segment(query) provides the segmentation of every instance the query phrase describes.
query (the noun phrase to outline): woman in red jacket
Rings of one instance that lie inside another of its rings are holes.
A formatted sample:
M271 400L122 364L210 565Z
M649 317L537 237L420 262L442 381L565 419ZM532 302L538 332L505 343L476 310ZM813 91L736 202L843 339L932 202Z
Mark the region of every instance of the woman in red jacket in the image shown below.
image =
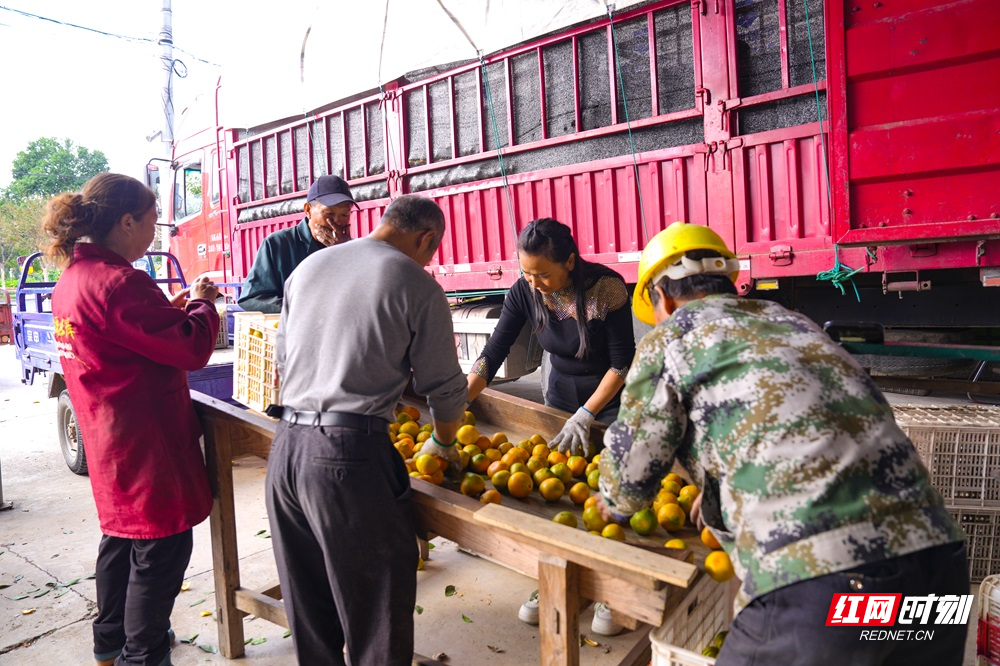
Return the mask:
M43 228L49 239L47 255L66 267L54 289L52 299L56 344L83 438L93 492L103 536L98 551L96 578L99 613L93 624L96 660L101 664L138 664L160 666L170 663L170 614L192 552L192 527L207 518L212 502L200 441L201 429L191 403L186 372L204 367L212 354L220 323L214 302L219 290L207 279L196 280L190 289L169 299L146 273L130 265L145 253L153 239L157 215L154 193L134 178L105 172L88 181L81 193L64 193L50 200Z

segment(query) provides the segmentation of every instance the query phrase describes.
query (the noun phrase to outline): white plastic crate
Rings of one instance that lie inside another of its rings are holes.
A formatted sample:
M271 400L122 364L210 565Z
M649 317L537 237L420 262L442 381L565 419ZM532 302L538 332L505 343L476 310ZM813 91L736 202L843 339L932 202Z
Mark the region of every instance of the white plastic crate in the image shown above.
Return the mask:
M229 348L228 324L228 320L224 306L218 308L218 312L220 319L220 325L215 347L217 349Z
M651 666L712 666L716 660L705 656L700 653L719 632L728 629L732 619L732 582L721 584L702 574L683 601L666 619L662 625L651 632L652 657Z
M234 314L236 358L234 365L233 399L263 414L269 405L278 402L279 383L275 358L275 351L277 331L276 325L280 319L280 314L265 314L257 312L239 312Z
M949 512L961 526L967 537L966 545L971 582L980 582L992 574L1000 572L1000 510L982 508L948 507Z
M985 577L980 587L978 599L977 653L979 666L1000 666L1000 574Z
M1000 408L994 407L960 405L950 406L927 406L897 405L893 407L898 424L911 440L931 475L931 481L949 506L990 507L1000 508Z

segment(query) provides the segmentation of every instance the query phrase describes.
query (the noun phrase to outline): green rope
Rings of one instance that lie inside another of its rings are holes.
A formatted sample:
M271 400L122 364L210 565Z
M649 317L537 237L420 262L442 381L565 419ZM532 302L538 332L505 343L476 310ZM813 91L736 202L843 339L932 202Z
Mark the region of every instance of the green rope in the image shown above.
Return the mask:
M492 129L496 146L497 156L501 172L507 206L508 217L515 244L516 245L518 237L511 195L503 156L494 106L491 87L489 81L486 63L481 50L479 53L479 57L484 83L484 92L487 98Z
M839 289L842 295L846 295L844 286L845 281L853 287L856 298L860 303L860 296L857 288L852 278L856 274L864 270L863 268L853 269L846 265L841 263L839 259L839 245L835 244L835 263L834 268L817 274L816 279L822 281L830 281L835 287Z
M827 157L828 153L826 138L823 126L823 116L818 87L818 75L816 65L815 51L812 38L808 4L810 0L803 0L813 79L818 121L819 120L825 177L831 214L831 226L833 222L832 189ZM830 281L835 287L839 289L842 295L846 295L843 284L848 281L853 288L856 298L860 303L860 296L852 277L864 268L852 269L839 261L839 245L835 243L835 263L832 269L817 274L816 279L820 281Z
M649 236L641 187L635 147L627 104L627 98L623 76L613 22L613 5L607 5L609 24L611 31L614 57L625 115L629 142L633 163L636 186L640 205L640 214L643 226L644 240L648 242Z

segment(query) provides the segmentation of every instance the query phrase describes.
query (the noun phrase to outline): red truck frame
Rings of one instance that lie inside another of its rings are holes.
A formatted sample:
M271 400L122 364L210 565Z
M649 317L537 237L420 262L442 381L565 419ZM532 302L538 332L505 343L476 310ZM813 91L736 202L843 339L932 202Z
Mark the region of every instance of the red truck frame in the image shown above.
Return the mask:
M783 301L816 319L869 319L900 327L992 327L999 311L1000 257L1000 17L993 0L881 0L664 0L581 25L449 69L415 74L302 117L248 130L217 127L177 143L171 210L176 233L170 245L189 275L212 271L225 282L243 280L264 236L300 221L305 191L316 176L332 172L347 178L361 206L353 221L355 237L369 233L392 197L408 192L429 196L444 209L449 231L430 270L449 295L502 292L518 278L515 236L532 219L551 216L571 225L584 257L610 265L634 283L639 253L650 237L676 219L710 226L735 248L743 263L738 289ZM844 288L844 294L816 276L825 272Z

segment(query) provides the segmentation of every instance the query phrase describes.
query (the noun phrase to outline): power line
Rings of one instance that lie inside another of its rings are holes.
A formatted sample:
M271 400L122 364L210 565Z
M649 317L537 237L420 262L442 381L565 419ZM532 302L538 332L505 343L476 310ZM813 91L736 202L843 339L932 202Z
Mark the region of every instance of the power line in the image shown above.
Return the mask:
M4 6L0 6L0 9L24 16L50 22L64 27L68 27L83 30L104 36L111 37L133 42L143 42L158 45L159 41L151 38L122 35L71 23L60 21L59 20ZM174 45L173 49L179 51L199 61L212 66L221 67L221 65L199 57Z

